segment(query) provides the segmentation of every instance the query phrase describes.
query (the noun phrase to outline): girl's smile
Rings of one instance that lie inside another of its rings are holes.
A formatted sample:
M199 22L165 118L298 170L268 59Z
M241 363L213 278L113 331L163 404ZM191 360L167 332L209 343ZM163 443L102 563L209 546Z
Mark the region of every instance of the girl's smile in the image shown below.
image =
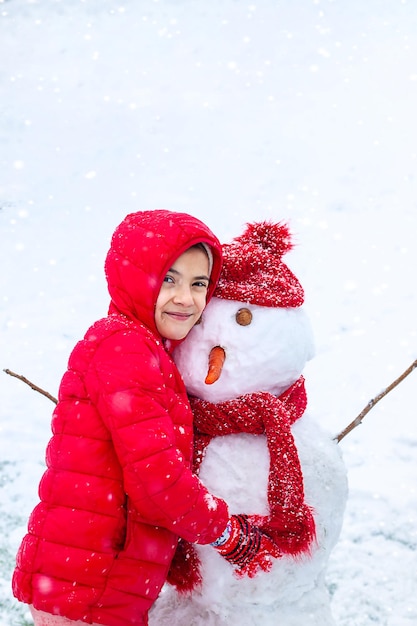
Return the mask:
M209 284L209 260L204 250L193 246L180 256L168 271L160 290L155 309L155 324L162 337L173 340L180 340L184 338L201 316L206 304L207 291Z

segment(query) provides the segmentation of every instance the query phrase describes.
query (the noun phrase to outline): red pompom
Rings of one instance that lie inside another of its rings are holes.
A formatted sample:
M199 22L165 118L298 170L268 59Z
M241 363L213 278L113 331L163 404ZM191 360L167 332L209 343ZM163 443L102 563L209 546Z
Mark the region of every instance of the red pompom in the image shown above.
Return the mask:
M287 225L283 223L273 223L265 221L247 225L243 234L237 237L231 243L223 245L223 267L221 277L214 295L219 298L271 307L297 307L302 305L304 300L304 290L296 277L282 260L283 255L291 250L293 246L290 231Z

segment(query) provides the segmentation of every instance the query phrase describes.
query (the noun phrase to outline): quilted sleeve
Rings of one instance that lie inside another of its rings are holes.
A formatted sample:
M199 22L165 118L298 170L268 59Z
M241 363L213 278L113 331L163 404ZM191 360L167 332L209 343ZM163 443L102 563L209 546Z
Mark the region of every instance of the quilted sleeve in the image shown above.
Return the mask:
M153 341L133 331L116 332L103 342L93 358L87 380L87 388L94 389L94 401L112 437L116 454L122 468L125 490L140 518L153 525L167 528L188 541L205 544L214 541L223 531L228 519L227 503L208 492L191 470L187 452L190 447L191 413L185 396L174 394L171 385L167 385L161 370L160 357ZM189 432L184 438L184 446L180 440L182 432ZM184 416L184 429L179 423ZM175 415L176 429L172 417L173 411Z

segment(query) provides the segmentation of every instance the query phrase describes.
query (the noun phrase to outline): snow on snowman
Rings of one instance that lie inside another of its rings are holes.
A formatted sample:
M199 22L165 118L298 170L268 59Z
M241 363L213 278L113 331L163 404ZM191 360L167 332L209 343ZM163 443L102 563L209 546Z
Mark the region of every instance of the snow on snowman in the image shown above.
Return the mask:
M150 615L150 626L227 626L302 626L329 626L334 624L325 576L329 556L339 537L347 496L346 470L337 444L305 411L307 402L302 370L314 351L311 327L303 307L304 291L297 278L281 259L292 248L291 233L284 223L259 222L247 225L243 234L224 246L224 266L218 287L201 320L173 354L189 393L195 419L195 470L209 490L227 501L231 513L253 516L259 526L274 539L282 556L274 558L270 572L258 571L254 577L236 575L236 570L211 547L182 544L175 561L177 587L166 584Z

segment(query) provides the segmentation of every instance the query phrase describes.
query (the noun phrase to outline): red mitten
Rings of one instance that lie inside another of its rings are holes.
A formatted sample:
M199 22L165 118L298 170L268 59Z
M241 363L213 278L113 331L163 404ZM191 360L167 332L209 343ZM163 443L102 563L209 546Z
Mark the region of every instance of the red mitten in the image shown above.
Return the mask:
M236 574L240 577L246 575L252 579L259 570L267 572L272 568L272 557L277 558L281 556L279 549L270 538L266 535L257 527L252 525L249 521L248 516L242 515L232 515L227 526L225 531L219 539L212 544L219 553L229 562L236 567Z

